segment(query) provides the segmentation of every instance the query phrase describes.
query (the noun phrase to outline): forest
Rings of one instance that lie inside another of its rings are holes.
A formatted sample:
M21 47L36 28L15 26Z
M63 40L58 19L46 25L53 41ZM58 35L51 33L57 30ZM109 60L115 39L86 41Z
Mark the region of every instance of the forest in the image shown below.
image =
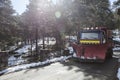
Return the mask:
M25 12L20 15L16 13L16 12L13 8L12 4L10 0L0 0L0 47L1 51L5 51L9 50L11 46L19 46L20 42L23 45L27 44L31 44L31 46L34 42L36 45L36 54L39 50L38 42L41 38L42 39L43 45L43 49L45 49L46 48L45 43L45 38L48 37L54 37L56 40L56 44L53 48L56 50L57 48L58 50L63 48L64 44L64 40L66 35L72 36L76 35L78 31L82 28L87 27L93 27L104 26L109 28L113 30L114 29L120 29L120 11L119 7L120 3L120 0L114 2L114 5L111 9L109 0L59 0L55 3L52 2L52 0L29 0L29 3Z

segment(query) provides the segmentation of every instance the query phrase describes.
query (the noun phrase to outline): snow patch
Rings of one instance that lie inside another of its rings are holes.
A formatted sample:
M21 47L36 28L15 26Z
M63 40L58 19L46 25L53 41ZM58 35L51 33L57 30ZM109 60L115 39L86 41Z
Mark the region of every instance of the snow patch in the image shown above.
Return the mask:
M120 38L118 36L117 38L113 38L113 40L120 42Z
M70 54L74 53L73 47L68 47L69 52Z
M119 66L117 74L117 78L120 80L120 68ZM120 63L120 59L118 59L118 63Z
M24 46L21 48L15 51L15 52L20 54L27 53L30 51L31 45L27 45L25 46ZM35 44L32 48L33 51L35 48Z
M117 47L113 48L113 51L119 51L120 49L120 47Z
M118 70L117 77L119 80L120 80L120 67Z
M27 61L28 60L25 60L21 57L23 56L21 56L17 58L13 56L10 56L8 59L8 66L12 66L19 65Z
M21 48L15 51L16 53L21 54L28 53L30 51L31 47L31 45L26 45ZM54 38L49 38L50 40L49 41L45 40L45 43L44 41L45 45L55 45L56 41ZM41 40L39 40L38 43L39 46L42 46L43 45L43 41ZM32 45L32 50L35 50L35 44Z
M73 57L77 57L76 53L74 51L73 56Z

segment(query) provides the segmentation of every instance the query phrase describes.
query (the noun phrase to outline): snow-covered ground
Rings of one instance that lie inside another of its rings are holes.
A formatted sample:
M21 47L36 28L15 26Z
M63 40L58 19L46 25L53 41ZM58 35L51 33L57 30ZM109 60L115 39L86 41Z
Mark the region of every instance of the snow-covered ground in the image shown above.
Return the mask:
M120 66L119 66L117 74L117 78L120 80ZM120 59L118 59L119 65L120 63Z
M120 80L120 68L118 68L117 78Z
M62 56L58 58L55 58L41 62L33 63L29 64L25 64L13 67L11 67L2 71L0 71L0 76L2 74L9 73L22 70L30 68L39 66L51 63L61 61L65 61L73 56Z
M18 57L15 57L15 55L10 56L8 59L8 66L11 68L6 69L2 71L0 71L0 74L8 73L17 71L27 69L33 67L39 66L51 63L59 61L65 61L73 56L62 56L57 58L49 59L45 61L41 62L33 63L20 65L20 64L25 62L26 60L22 58L22 56L20 55L28 54L30 50L31 46L31 45L26 45L21 48L15 51ZM49 38L52 39L48 42L46 39L45 44L48 45L54 45L56 43L56 39L55 41L53 37L53 39ZM73 48L72 47L68 47L68 48L70 51L70 53L73 53ZM38 45L42 45L42 40L39 40ZM32 45L32 51L33 50L35 50L35 44ZM16 66L14 67L10 67L11 66Z
M25 54L29 52L31 47L31 45L26 45L21 48L15 51L16 53L20 54L24 54L25 52ZM33 45L32 48L33 51L35 49L35 45Z
M31 47L31 45L26 45L21 48L15 51L17 53L21 54L28 53L30 51ZM45 45L55 45L56 41L54 38L49 38L50 41L45 40L44 44L45 42ZM42 46L42 40L39 40L38 42L38 46ZM35 44L32 45L32 50L35 50Z
M114 49L113 47L113 51L120 51L120 45L119 44L115 44ZM117 36L112 39L115 41L120 42L120 37L118 36Z
M11 66L19 65L24 63L28 61L27 60L22 58L22 56L19 56L18 58L13 55L9 57L8 60L8 64L9 68Z
M8 66L13 66L21 64L26 62L26 60L22 58L22 56L20 55L29 54L31 47L31 45L26 45L21 48L15 51L15 52L18 57L15 57L15 55L10 56L8 59ZM45 38L45 45L54 45L56 42L55 38L49 38ZM42 40L39 40L38 42L38 46L42 46ZM33 44L32 47L32 51L36 50L35 49L35 44ZM12 49L17 47L14 46L10 48L12 48ZM49 41L47 40L49 39Z
M21 48L15 51L16 54L12 55L8 58L8 66L13 66L21 64L26 62L28 60L23 59L22 56L22 55L27 54L29 53L31 46L32 45L26 45ZM32 50L35 50L35 45L33 45L32 48ZM16 56L18 57L15 57Z

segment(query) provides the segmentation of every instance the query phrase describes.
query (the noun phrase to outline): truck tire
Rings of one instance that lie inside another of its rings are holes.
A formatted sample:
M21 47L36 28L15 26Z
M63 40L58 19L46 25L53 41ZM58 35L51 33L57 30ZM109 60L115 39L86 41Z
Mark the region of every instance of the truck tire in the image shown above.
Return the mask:
M112 48L109 48L107 51L106 57L107 59L111 59L112 58L113 52Z

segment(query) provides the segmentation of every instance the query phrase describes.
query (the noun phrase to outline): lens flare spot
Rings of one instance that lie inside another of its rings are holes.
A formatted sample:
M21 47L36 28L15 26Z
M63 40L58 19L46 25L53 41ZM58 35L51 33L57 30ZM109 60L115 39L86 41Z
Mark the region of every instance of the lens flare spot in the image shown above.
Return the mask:
M61 12L60 11L56 11L55 14L55 15L56 18L60 18L61 16Z

